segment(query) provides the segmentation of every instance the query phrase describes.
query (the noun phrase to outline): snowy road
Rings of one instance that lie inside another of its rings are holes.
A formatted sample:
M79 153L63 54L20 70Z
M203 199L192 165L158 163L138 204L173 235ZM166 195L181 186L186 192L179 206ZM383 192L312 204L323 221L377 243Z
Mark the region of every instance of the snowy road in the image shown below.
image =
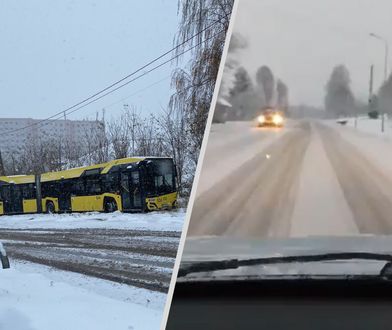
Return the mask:
M53 267L62 270L70 271L154 291L163 292L167 291L177 251L184 215L184 211L144 214L102 214L98 213L49 215L28 215L6 216L0 218L0 239L3 243L11 260L22 260Z
M348 127L341 127L332 122L300 121L290 121L284 129L257 129L249 123L228 123L224 125L213 125L207 146L188 232L190 236L216 235L221 236L271 237L290 237L318 235L392 234L392 175L390 158L392 142L378 136L374 136Z
M168 288L176 254L180 233L176 232L135 231L92 229L62 230L51 230L51 232L38 230L4 230L0 231L0 239L4 244L11 259L24 260L54 267L59 269L81 273L87 275L157 291L166 292Z

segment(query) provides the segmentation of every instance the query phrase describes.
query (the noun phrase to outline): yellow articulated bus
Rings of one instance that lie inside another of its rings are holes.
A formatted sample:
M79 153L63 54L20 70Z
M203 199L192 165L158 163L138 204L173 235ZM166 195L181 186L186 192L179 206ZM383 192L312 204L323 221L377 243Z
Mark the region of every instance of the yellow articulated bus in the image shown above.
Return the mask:
M95 211L112 212L117 210L125 212L142 212L166 209L172 209L177 207L177 183L176 169L172 158L146 157L134 157L114 160L106 163L55 172L51 172L35 175L0 176L0 215L7 214L38 213L57 213Z

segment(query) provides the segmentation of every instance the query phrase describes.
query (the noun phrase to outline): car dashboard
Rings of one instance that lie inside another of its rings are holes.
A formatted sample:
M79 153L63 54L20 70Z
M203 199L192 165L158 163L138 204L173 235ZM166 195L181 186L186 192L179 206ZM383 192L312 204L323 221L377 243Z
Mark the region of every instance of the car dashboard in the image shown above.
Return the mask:
M392 281L384 279L364 276L356 279L351 278L313 279L286 279L235 281L222 281L178 282L175 289L166 329L276 329L318 329L322 330L341 329L390 329L392 325Z

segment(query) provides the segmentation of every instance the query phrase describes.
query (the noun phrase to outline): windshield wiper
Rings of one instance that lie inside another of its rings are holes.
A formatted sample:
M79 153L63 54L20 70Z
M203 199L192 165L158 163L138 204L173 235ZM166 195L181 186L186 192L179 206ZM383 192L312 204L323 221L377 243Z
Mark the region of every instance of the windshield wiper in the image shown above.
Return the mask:
M231 259L216 261L209 261L189 263L183 263L180 267L178 274L178 277L183 277L189 274L194 273L209 272L223 270L236 269L240 267L249 266L294 263L303 263L329 261L346 260L351 260L355 259L360 260L365 260L384 261L388 263L381 270L379 275L383 277L392 277L392 254L387 254L364 252L341 252L337 253L331 253L308 255L286 256L243 259Z

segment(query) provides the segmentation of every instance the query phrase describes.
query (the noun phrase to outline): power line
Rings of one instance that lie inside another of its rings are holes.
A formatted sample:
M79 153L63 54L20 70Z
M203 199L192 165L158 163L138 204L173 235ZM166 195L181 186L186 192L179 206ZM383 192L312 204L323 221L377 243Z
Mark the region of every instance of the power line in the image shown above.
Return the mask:
M102 109L106 109L111 107L121 102L122 102L131 97L139 94L144 91L149 89L162 82L167 80L172 76L170 75L167 76L151 84L146 86L131 94L122 98L121 99L107 105L103 105ZM88 114L88 116L92 114L93 114L93 112L92 112ZM95 109L94 112L95 115L97 112Z
M70 110L77 108L78 110L83 108L79 106L88 101L93 99L97 96L117 85L154 63L171 53L175 50L183 46L190 41L209 29L215 25L219 23L219 21L215 21L206 27L166 52L155 58L131 73L101 90L73 105L49 117L29 125L2 133L1 135L9 134L29 128L38 125L43 122L49 121L51 119L56 119L57 116L62 116L66 114ZM189 49L178 54L169 60L165 62L161 65L156 66L155 69L159 68L159 67L172 61L182 55L198 46L202 43L212 38L210 37L205 39ZM113 92L125 86L131 82L149 73L154 70L150 70L136 78L126 83L121 85L115 89L110 92ZM220 33L225 30L221 30L221 31L214 35L213 37ZM103 97L107 95L112 93L105 93ZM87 106L93 102L90 102L86 104ZM98 100L101 98L97 98L94 100ZM73 113L73 111L69 113Z
M176 95L183 93L192 88L199 87L203 86L210 82L210 79L206 79L198 84L195 84L187 87L182 90L178 91L177 92L173 94L173 96ZM82 155L78 158L78 160L82 159L85 157L91 156L94 152L93 150L92 152L88 152ZM158 81L145 88L146 89L150 88L151 87L155 84L161 81ZM161 140L161 138L152 138L154 139L149 139L152 140ZM106 147L109 147L109 144L108 146L102 147L101 150ZM140 139L135 139L135 141L142 140ZM111 144L113 144L112 142ZM68 160L69 162L69 159Z
M88 102L81 105L75 108L71 111L67 112L68 115L73 113L97 101L135 81L165 65L171 62L175 59L181 56L197 47L203 43L213 38L224 31L223 29L215 34L201 41L190 48L187 49L167 60L147 71L146 71L132 79L101 95L94 98ZM45 119L26 126L16 129L5 132L2 135L13 133L35 126L39 125L39 124L47 122L48 123L41 125L43 126L50 123L50 119L57 119L54 117L63 116L64 112L64 111Z
M104 106L105 110L107 108L113 107L112 106L124 101L129 98L133 96L137 95L142 92L149 89L154 86L157 85L162 82L165 81L171 77L171 75L169 75L165 77L135 92L123 98L108 105Z
M112 93L138 79L161 67L166 64L170 63L171 62L175 59L192 50L208 40L223 32L223 30L221 30L221 31L217 33L202 41L188 49L180 53L166 61L161 63L158 65L138 76L120 85L114 89L107 92L105 94L101 95L87 103L82 105L79 107L67 113L71 114L83 108Z

